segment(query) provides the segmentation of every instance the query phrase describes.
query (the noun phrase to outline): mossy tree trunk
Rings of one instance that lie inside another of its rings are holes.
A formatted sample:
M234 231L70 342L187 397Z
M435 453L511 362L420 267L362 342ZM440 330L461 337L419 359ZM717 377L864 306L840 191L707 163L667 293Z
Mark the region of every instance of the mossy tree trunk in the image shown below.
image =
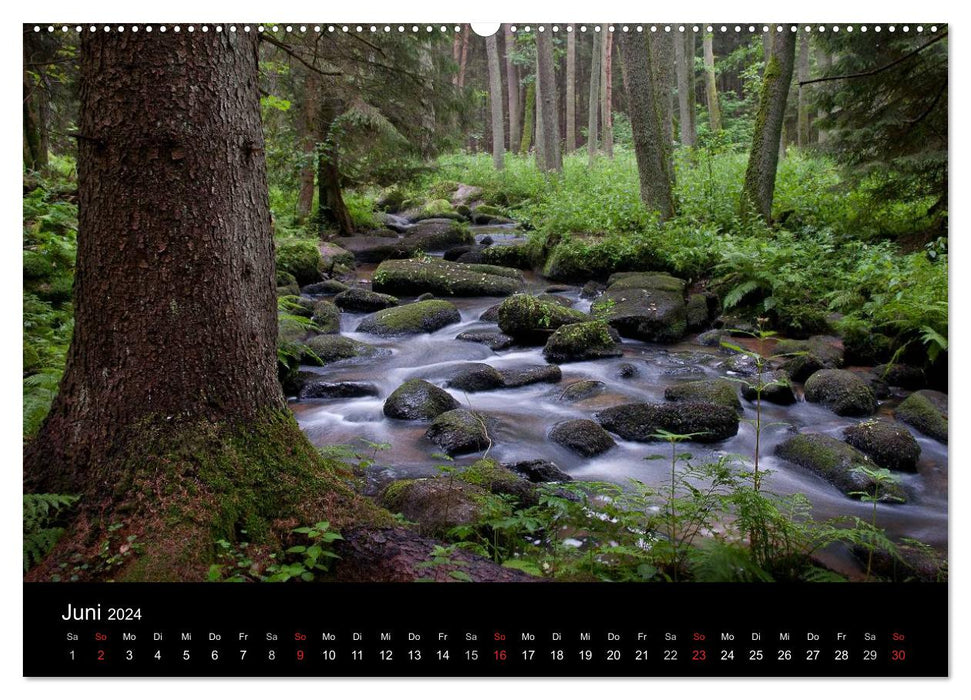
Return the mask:
M302 153L302 160L299 175L300 186L297 204L297 218L300 223L307 222L312 212L315 193L315 167L317 128L319 80L315 71L307 70L303 84L303 96L298 123L299 135Z
M566 93L565 97L566 105L566 151L571 152L577 148L576 137L576 34L574 25L567 25L567 34L566 75Z
M750 155L746 172L740 209L742 217L746 218L754 213L762 217L766 222L770 221L778 161L787 101L793 70L796 41L796 34L785 27L780 32L773 26L773 38L771 55L765 70Z
M489 84L489 101L491 114L492 147L493 159L496 169L501 170L504 165L505 135L504 136L503 97L501 71L497 41L497 36L493 34L485 38L486 44Z
M587 143L589 163L591 168L594 164L598 148L599 133L598 135L599 117L600 79L601 72L600 67L601 52L600 43L602 37L598 39L598 33L592 33L592 40L589 99L588 102L588 138Z
M703 53L705 72L705 91L709 116L709 124L713 134L721 131L722 125L715 74L713 46L713 37L711 33L706 31L703 36Z
M26 491L82 494L80 512L52 557L66 562L72 553L93 565L87 575L125 580L197 580L205 578L217 538L234 539L242 529L251 541L270 541L283 523L330 519L339 527L368 517L377 510L354 495L322 461L289 415L277 378L274 257L260 116L255 33L95 33L82 35L80 52L79 227L75 290L75 329L60 390L45 424L24 452L24 485ZM98 568L101 544L114 554L129 535L137 544L137 553L111 572Z
M554 67L551 25L547 25L544 31L537 31L536 38L537 62L537 99L542 103L541 114L543 128L542 137L542 170L561 172L562 164L559 130L558 101Z
M522 136L519 150L522 155L528 154L532 145L532 140L534 121L534 112L536 100L536 87L534 78L526 87L524 100L525 108Z
M48 37L34 32L31 27L24 27L23 57L24 61L23 76L23 95L24 165L28 170L41 171L47 168L49 156L49 104L50 98L45 84L44 73L47 63L54 60L53 51Z
M663 221L674 215L674 204L671 187L671 177L668 171L669 164L663 144L660 112L657 102L657 91L654 87L650 45L651 38L646 33L625 32L620 35L620 58L627 98L640 184L641 199L649 209L658 212Z
M348 236L354 234L354 225L342 195L341 178L339 166L339 147L335 124L342 110L342 105L334 100L322 99L319 120L321 132L317 155L318 170L317 174L318 190L318 221L321 235L333 231L342 236Z
M504 39L506 82L508 97L509 129L509 152L514 154L521 144L519 92L519 81L516 67L513 61L513 54L515 50L515 39L509 24L504 24Z
M605 155L609 158L613 157L612 99L612 68L613 36L609 31L609 25L604 23L601 27L601 59L600 63L601 75L600 79L601 101L602 148Z
M674 183L673 141L674 135L673 110L673 99L675 83L675 60L674 33L660 31L649 39L652 55L652 65L657 104L660 113L661 125L661 143L668 166L668 173Z
M686 147L693 148L696 144L697 137L696 132L695 99L692 77L694 69L694 37L693 32L686 31L683 36L676 36L674 40L675 46L677 87L681 144Z
M797 145L801 148L808 147L810 140L810 110L808 89L800 85L798 89L797 132ZM798 62L798 73L797 77L800 82L809 80L810 56L810 36L808 32L800 32L798 51L799 55Z

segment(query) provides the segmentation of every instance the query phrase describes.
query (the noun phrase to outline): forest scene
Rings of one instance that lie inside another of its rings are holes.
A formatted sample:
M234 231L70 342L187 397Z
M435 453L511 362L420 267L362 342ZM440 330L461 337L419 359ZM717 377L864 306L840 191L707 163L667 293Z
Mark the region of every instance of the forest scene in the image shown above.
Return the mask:
M23 401L24 577L26 581L326 582L330 581L907 582L948 580L948 35L946 25L822 28L815 25L509 25L484 38L465 25L268 25L23 27Z

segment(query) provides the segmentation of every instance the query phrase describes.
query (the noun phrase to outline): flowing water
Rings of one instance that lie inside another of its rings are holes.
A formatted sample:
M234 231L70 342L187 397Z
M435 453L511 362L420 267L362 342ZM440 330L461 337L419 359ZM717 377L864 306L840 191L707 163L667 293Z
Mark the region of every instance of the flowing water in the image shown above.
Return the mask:
M622 358L563 364L561 382L473 393L447 389L461 404L497 419L490 456L505 463L531 459L550 459L576 479L609 481L624 485L631 478L659 487L668 479L669 462L643 459L650 455L670 455L669 444L628 442L615 437L618 445L599 457L584 458L548 440L547 433L558 422L574 418L592 418L596 411L628 401L664 402L664 388L683 380L734 376L722 365L728 357L719 349L698 345L690 335L682 344L667 346L624 340ZM497 353L478 343L455 340L456 335L468 330L495 330L495 324L479 321L481 313L502 299L485 297L450 300L461 310L462 321L430 334L397 338L381 338L355 331L365 314L342 313L341 332L348 337L392 350L390 357L305 368L332 381L365 381L379 386L380 397L302 401L290 404L301 426L315 445L359 443L360 438L393 446L376 457L388 476L400 478L435 474L437 446L423 437L428 424L387 419L382 410L385 398L407 379L422 378L440 386L458 367L468 362L483 362L502 370L546 363L540 348L514 347ZM790 407L762 403L761 468L771 472L763 482L765 490L780 494L803 493L810 499L816 519L849 515L870 519L873 505L853 500L812 472L773 457L774 447L796 430L811 430L840 438L842 429L861 420L839 417L824 407L801 400ZM947 447L915 432L922 451L917 474L898 474L911 497L907 504L878 504L877 521L893 537L911 537L943 550L947 545ZM754 427L745 420L755 420L755 404L743 400L744 414L737 436L716 445L681 444L678 452L690 452L697 463L725 454L737 454L750 466L755 442ZM568 384L585 378L605 382L603 393L572 404L559 399ZM575 291L562 294L578 309L588 312L590 304ZM632 379L619 377L622 363L633 364L639 372ZM529 291L539 293L549 284L537 277L528 280ZM374 267L361 266L357 273L364 284ZM882 403L880 412L887 415L895 400ZM455 459L458 464L471 463L476 455Z

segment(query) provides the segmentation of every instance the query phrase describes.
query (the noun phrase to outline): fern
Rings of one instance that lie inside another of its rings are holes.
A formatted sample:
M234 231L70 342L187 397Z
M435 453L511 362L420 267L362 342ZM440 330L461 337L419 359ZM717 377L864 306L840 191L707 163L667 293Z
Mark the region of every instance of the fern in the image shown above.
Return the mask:
M746 295L759 289L761 285L757 280L748 280L736 286L726 294L723 303L724 309L729 309L738 305Z
M23 494L23 565L25 573L45 557L52 549L64 532L64 528L57 524L58 516L62 515L79 500L79 496L56 494Z

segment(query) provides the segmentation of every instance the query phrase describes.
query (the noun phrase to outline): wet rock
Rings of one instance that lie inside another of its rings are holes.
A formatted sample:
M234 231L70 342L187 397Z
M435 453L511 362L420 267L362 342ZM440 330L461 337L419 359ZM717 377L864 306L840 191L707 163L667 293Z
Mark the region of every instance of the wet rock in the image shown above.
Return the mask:
M560 369L557 365L538 365L527 367L501 371L504 387L509 388L514 388L537 383L558 383L562 377L562 373Z
M457 207L462 205L467 206L476 200L480 199L483 195L483 190L479 187L460 183L457 188L452 194L451 199L451 203Z
M656 441L655 433L661 430L680 435L694 434L691 441L710 443L720 441L738 434L739 415L734 409L708 403L688 402L675 402L665 404L633 403L616 406L597 413L596 418L604 428L624 439L642 442Z
M559 396L559 401L570 402L575 402L601 394L607 388L604 382L596 380L580 380L568 385Z
M304 294L312 296L327 295L337 294L351 288L348 285L337 280L329 279L302 287L300 291Z
M531 270L539 264L539 253L536 247L528 243L503 243L491 245L481 253L485 261L491 264L504 266L522 270Z
M357 331L385 337L431 333L461 320L461 314L452 303L442 300L427 300L382 310L363 318Z
M608 279L607 286L608 290L635 289L648 289L684 293L686 285L685 281L662 272L620 272L611 275Z
M585 457L592 457L604 453L616 444L607 432L599 425L593 421L584 419L577 419L562 422L553 427L549 434L549 440Z
M476 461L459 472L457 478L464 482L484 489L494 494L503 494L513 496L516 502L524 507L537 504L536 488L528 480L493 460L483 458Z
M580 297L590 299L598 297L605 289L605 286L595 281L590 281L585 283L581 290Z
M404 383L393 392L384 403L383 413L390 418L406 420L419 420L430 421L443 413L459 408L460 403L444 390L420 379L413 379Z
M624 337L656 342L668 343L680 340L687 328L686 306L683 293L684 284L682 280L658 273L637 273L616 276L613 283L609 285L604 295L593 304L591 311L604 319Z
M373 384L362 382L332 382L319 380L305 383L300 390L299 399L319 399L352 398L371 396L379 396L379 388Z
M311 319L319 332L325 334L339 333L340 329L340 310L334 303L327 301L317 301L314 305Z
M640 375L640 371L634 364L624 362L617 366L616 377L623 379L630 379L635 378Z
M878 484L874 479L854 468L861 466L873 470L878 466L864 454L855 448L835 438L820 434L800 434L791 437L778 445L775 450L775 455L784 460L813 471L851 497L859 498L859 493L863 492L878 496L879 500L886 502L901 502L897 499L907 499L901 486L894 484Z
M521 475L531 482L536 483L565 482L574 480L571 476L562 470L553 462L544 460L529 460L518 462L507 466L508 469Z
M680 401L703 402L724 406L740 412L742 408L738 396L738 388L735 382L723 379L707 379L680 383L665 388L665 399L672 401Z
M321 280L321 257L317 240L289 238L278 241L276 247L276 269L291 274L301 286L313 283Z
M719 329L734 337L752 337L757 331L756 325L746 318L733 314L724 314L717 317L712 324L714 328Z
M451 248L443 253L443 259L447 261L457 261L467 253L479 253L487 247L485 245L462 245Z
M755 376L758 372L757 362L752 356L744 354L735 354L717 365L720 368L731 374L743 376Z
M309 319L313 316L314 300L304 297L291 295L278 298L278 303L284 313Z
M312 338L304 343L311 354L305 354L302 358L302 362L309 365L325 365L340 361L363 360L390 355L390 350L377 347L339 335L323 334Z
M852 365L872 366L889 361L894 351L894 343L891 338L883 334L874 332L865 327L859 327L851 326L843 332L842 340L845 362Z
M332 274L353 268L355 261L354 255L349 251L334 243L328 242L320 242L319 247L321 258L320 270L326 274Z
M458 340L482 343L491 349L497 351L511 347L514 343L514 339L498 331L480 330L464 331L455 337Z
M441 413L434 419L424 436L437 445L447 454L452 456L485 450L490 444L486 418L480 414L461 408Z
M484 247L488 247L494 243L493 237L486 235L478 239L478 244Z
M379 496L380 504L392 513L401 513L407 520L418 523L425 534L442 535L455 526L475 522L488 492L484 489L457 479L428 478L399 480L388 485Z
M573 308L573 302L569 299L560 295L549 293L544 293L542 294L536 295L536 298L542 301L557 304L566 308Z
M412 245L414 249L427 252L434 251L445 251L456 246L465 245L470 245L474 242L472 235L467 227L450 219L432 218L421 221L407 231L405 242ZM456 213L455 218L460 218Z
M554 303L547 302L526 294L516 294L500 304L498 311L498 323L501 330L508 335L523 343L543 343L548 339L551 332L564 325L589 321L590 317L582 312Z
M919 445L914 437L906 428L884 420L870 420L844 429L843 434L846 442L870 457L880 467L898 471L915 472L921 451Z
M547 286L544 290L544 294L570 293L576 291L575 287L571 285L554 284Z
M491 306L481 313L478 320L491 323L498 323L498 311L501 304L496 304Z
M797 399L788 376L782 369L770 372L764 372L761 378L761 400L780 405L790 405L796 403ZM758 379L742 383L742 395L746 400L754 402L758 399Z
M867 383L854 373L844 370L824 369L816 372L805 381L805 397L807 401L825 405L838 415L845 416L862 416L874 414L877 407L876 397Z
M379 236L352 236L340 239L342 247L354 255L355 261L363 263L374 263L394 259L408 258L416 251L416 241L413 239L409 241L402 238L390 238Z
M415 298L414 301L417 302L432 300L435 298L433 294L427 292L420 295Z
M377 268L372 278L372 286L377 291L404 296L418 295L427 292L443 297L508 296L517 292L522 283L521 273L515 270L488 265L472 265L449 262L432 258L423 260L407 260L385 261Z
M296 279L291 273L281 270L276 270L276 279L277 297L283 296L300 295L300 289Z
M590 321L560 326L549 339L543 349L543 354L547 361L558 364L563 363L594 360L606 358L621 357L623 353L618 345L610 327L603 321Z
M909 396L897 406L894 413L896 418L912 426L922 433L943 443L948 444L948 399L946 394L931 390L919 390Z
M873 374L891 386L899 387L911 390L916 390L922 388L926 385L926 377L924 372L921 368L903 364L882 364L873 368Z
M407 212L410 218L415 221L419 222L427 220L457 220L463 218L452 206L448 200L442 199L433 199L427 201L416 211L411 211Z
M712 329L699 334L697 338L697 343L701 346L722 348L722 342L726 341L730 342L730 334L723 330L717 329Z
M691 294L688 298L686 306L686 319L688 331L695 331L703 329L709 325L709 314L707 298L702 294Z
M320 379L320 375L316 373L307 371L289 371L280 376L284 395L287 397L298 397L303 387L309 383L316 381Z
M446 383L446 386L467 392L474 392L494 390L503 386L504 382L502 374L492 366L484 363L469 363L459 368Z
M395 306L400 302L396 297L355 287L339 293L334 297L334 303L344 311L361 312L369 313Z
M804 382L813 374L822 369L840 369L844 363L843 351L839 344L839 339L829 336L813 336L806 340L783 340L777 343L773 351L774 356L796 354L791 357L783 358L783 366L793 380L799 382Z
M948 578L948 562L946 556L929 547L905 543L900 543L895 545L895 551L891 552L882 547L876 548L871 559L869 547L857 546L852 548L853 553L864 569L871 564L871 575L894 582L918 582L931 583L946 582Z

